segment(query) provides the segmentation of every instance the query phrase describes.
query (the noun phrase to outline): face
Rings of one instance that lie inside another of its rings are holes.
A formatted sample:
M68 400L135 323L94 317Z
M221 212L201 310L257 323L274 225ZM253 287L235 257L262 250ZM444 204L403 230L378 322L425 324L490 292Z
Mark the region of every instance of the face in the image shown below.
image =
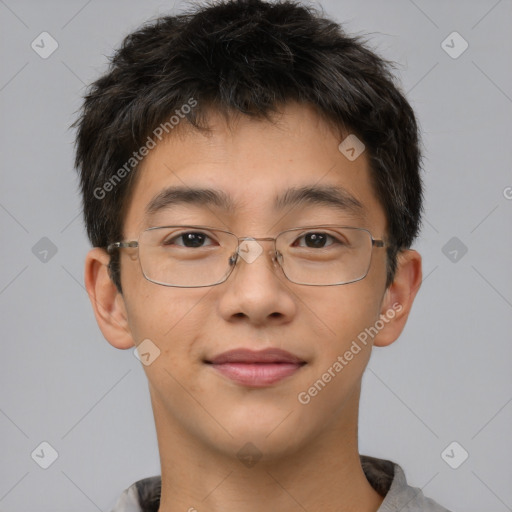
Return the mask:
M144 369L148 378L156 421L170 430L181 431L203 445L225 453L235 453L248 441L269 457L302 448L325 432L346 429L356 421L361 377L370 355L371 336L362 344L360 334L375 324L383 310L386 274L385 248L373 248L371 266L365 279L341 286L306 286L289 282L271 258L272 241L261 242L263 252L251 263L240 259L226 282L212 287L194 288L162 287L143 278L135 249L121 249L122 299L132 340L137 345L148 338L160 351L160 355ZM386 218L371 186L367 159L364 153L352 162L337 149L341 141L313 111L303 106L289 105L275 124L241 117L228 126L221 116L211 115L212 134L207 136L191 129L159 143L142 162L124 223L124 240L136 240L147 227L183 224L207 226L227 230L241 237L274 237L282 231L295 227L334 224L366 228L377 239L386 238ZM237 380L236 364L228 373L209 363L221 354L234 349L282 349L299 359L300 365L289 364L281 379ZM361 209L344 209L327 204L305 201L276 208L275 199L291 188L330 186L341 188L361 204ZM230 197L230 208L213 204L172 203L147 216L146 206L167 187L212 188Z

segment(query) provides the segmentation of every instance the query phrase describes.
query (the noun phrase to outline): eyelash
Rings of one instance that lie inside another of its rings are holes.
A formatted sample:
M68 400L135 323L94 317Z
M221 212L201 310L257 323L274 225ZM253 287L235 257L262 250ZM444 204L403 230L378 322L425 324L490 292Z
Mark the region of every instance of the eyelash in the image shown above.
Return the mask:
M171 238L164 240L163 244L164 246L173 245L172 242L177 239L184 237L185 235L192 234L196 235L200 234L201 235L205 235L208 239L212 240L212 238L205 233L201 232L191 231L183 233L176 235ZM184 244L180 244L178 245L183 245L184 247Z
M214 240L210 236L205 233L198 231L189 231L172 237L163 241L164 246L174 245L173 242L178 239L190 234L199 235L204 235L207 239ZM327 246L335 244L333 243L343 244L344 242L327 233L319 231L312 231L301 234L294 242L294 246L297 241L304 239L307 235L318 234L323 235L335 241ZM185 247L185 244L177 244L177 245ZM206 247L205 245L200 247ZM207 245L210 246L211 244Z

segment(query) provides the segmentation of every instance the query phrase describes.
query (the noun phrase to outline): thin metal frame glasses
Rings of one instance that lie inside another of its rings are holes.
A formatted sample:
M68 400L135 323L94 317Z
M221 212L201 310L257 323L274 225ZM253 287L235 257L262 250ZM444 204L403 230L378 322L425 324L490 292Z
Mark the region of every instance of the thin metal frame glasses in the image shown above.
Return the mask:
M183 225L150 227L142 232L137 240L115 242L108 245L107 250L111 254L115 249L138 248L138 258L143 276L150 282L163 286L189 288L214 286L226 282L241 258L249 264L263 253L263 247L257 242L273 241L272 262L278 265L286 278L293 283L309 286L334 286L352 283L364 279L369 271L374 247L382 248L388 246L383 240L374 238L368 229L350 226L322 224L288 229L273 237L256 238L250 237L240 237L229 231L197 225ZM201 245L207 240L209 245Z

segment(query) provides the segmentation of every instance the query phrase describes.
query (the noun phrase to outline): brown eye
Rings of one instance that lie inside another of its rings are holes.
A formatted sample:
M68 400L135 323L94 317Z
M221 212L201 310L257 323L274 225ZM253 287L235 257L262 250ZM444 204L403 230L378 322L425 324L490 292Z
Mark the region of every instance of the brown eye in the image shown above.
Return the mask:
M199 232L186 232L174 237L166 239L162 244L166 246L175 245L183 246L189 248L193 248L202 247L206 239L211 239L205 233ZM181 240L181 243L176 243L177 240Z

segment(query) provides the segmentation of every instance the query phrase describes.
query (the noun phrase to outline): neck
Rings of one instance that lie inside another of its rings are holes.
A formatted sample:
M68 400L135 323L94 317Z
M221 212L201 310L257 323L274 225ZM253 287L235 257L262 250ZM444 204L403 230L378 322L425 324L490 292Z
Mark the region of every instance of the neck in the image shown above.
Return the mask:
M250 460L220 451L193 436L166 413L161 402L152 395L152 400L161 462L162 486L159 512L187 511L192 512L233 512L243 510L254 512L267 512L269 508L283 512L296 512L300 510L315 512L334 510L341 512L376 512L384 499L369 484L362 469L357 444L357 423L359 392L344 411L343 419L328 429L323 431L305 446L283 446L279 454ZM243 447L246 442L240 442L237 446ZM255 454L258 448L251 448Z

